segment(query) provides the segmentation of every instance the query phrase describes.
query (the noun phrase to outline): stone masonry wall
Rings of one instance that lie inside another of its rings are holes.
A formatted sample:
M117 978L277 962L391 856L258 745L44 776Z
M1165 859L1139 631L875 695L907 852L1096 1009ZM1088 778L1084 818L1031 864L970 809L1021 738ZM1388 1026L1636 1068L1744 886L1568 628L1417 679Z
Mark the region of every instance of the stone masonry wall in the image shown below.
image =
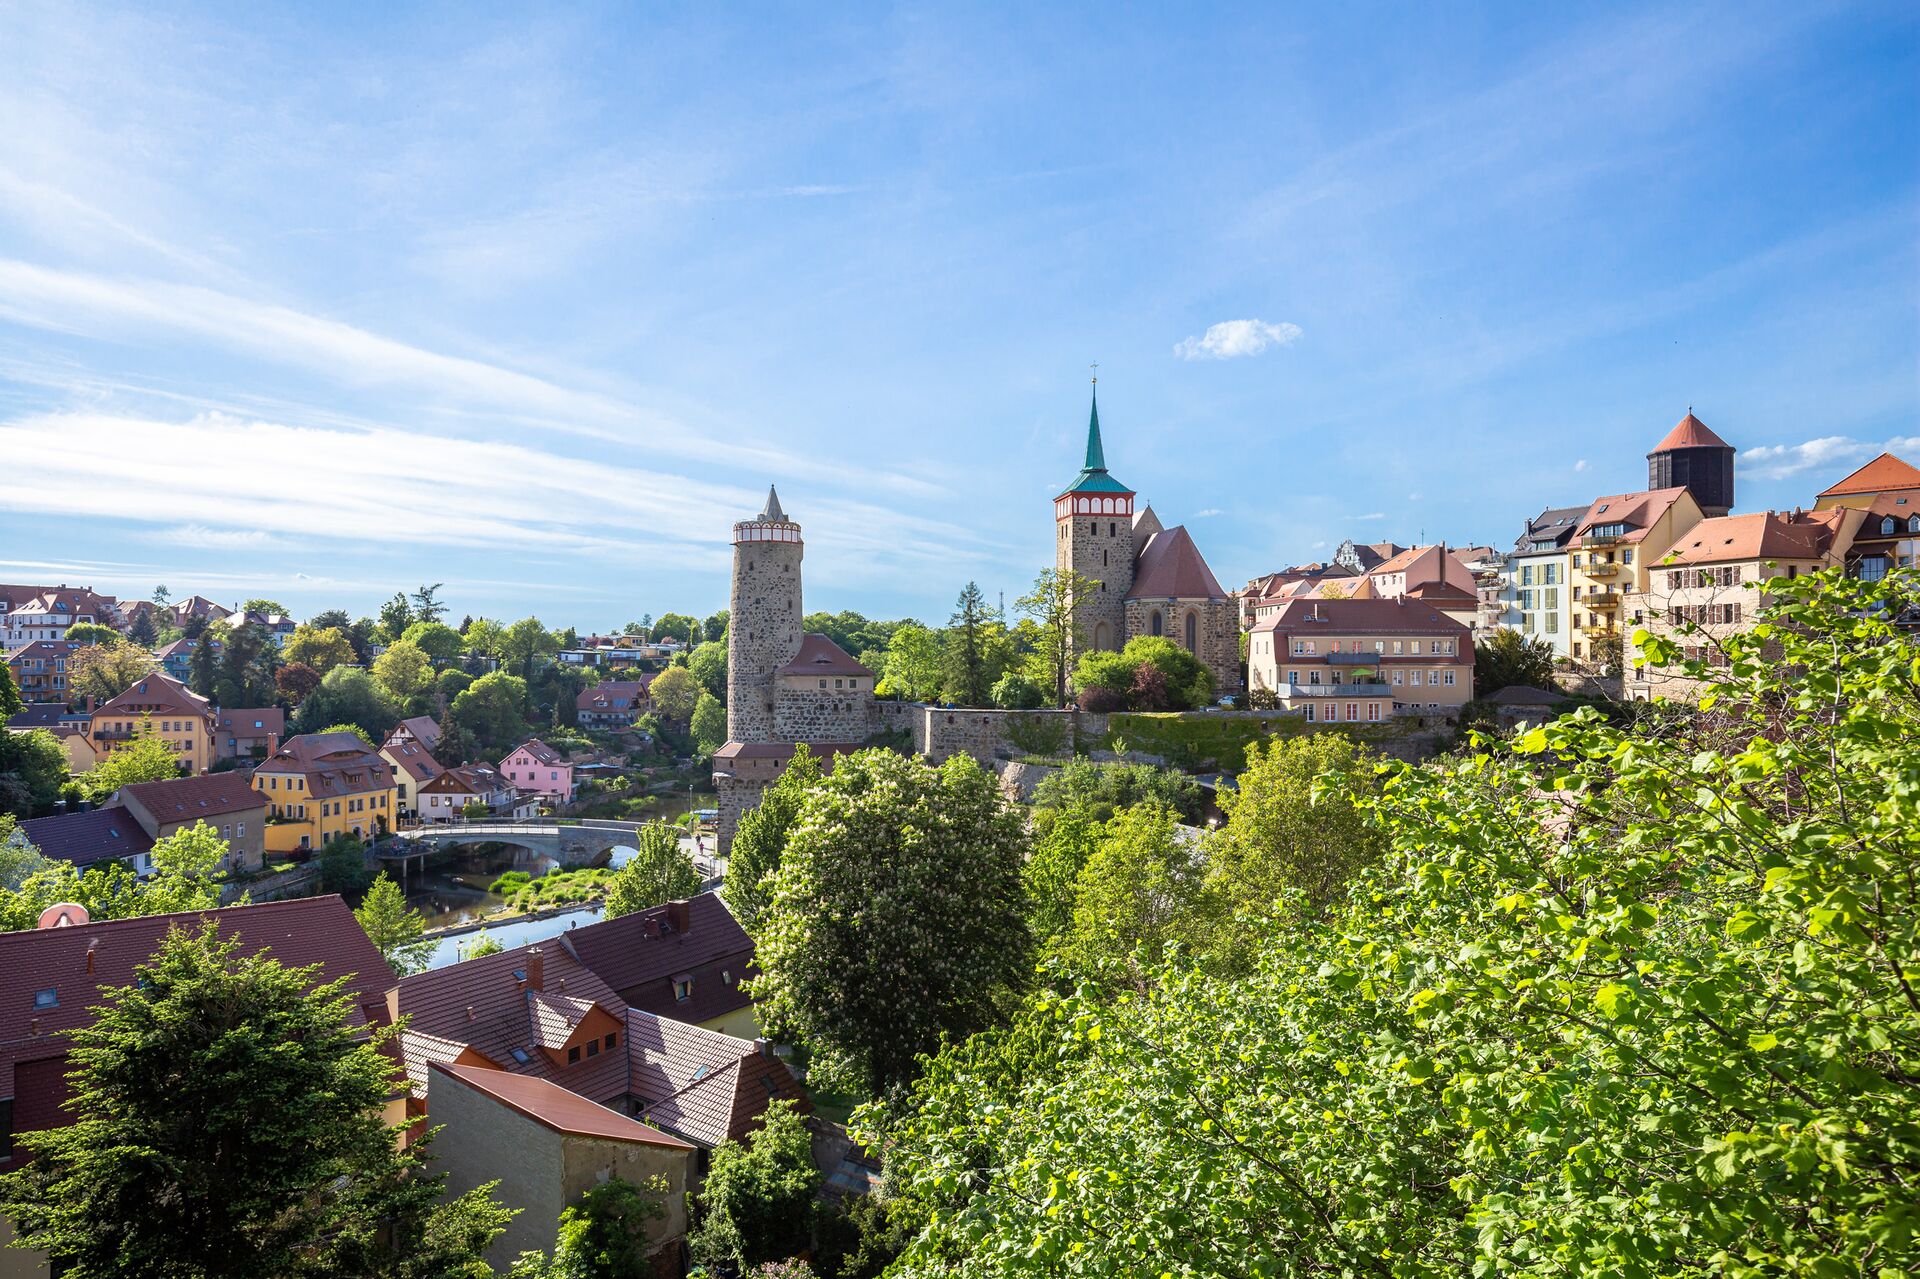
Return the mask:
M736 542L730 599L728 673L728 736L733 741L760 742L776 740L775 670L797 656L802 638L802 571L803 545L800 541Z
M809 687L806 678L785 677L775 682L774 740L862 743L874 732L873 696L870 690L838 690Z
M1241 691L1242 686L1238 642L1239 633L1237 611L1232 600L1216 601L1195 598L1170 601L1134 599L1126 602L1126 625L1128 638L1152 635L1151 615L1157 609L1163 616L1163 636L1186 648L1186 618L1191 612L1196 616L1197 646L1193 652L1213 676L1215 693L1222 696Z
M1135 547L1130 517L1118 515L1079 515L1057 522L1056 568L1071 569L1102 584L1085 603L1076 601L1081 626L1090 648L1118 649L1124 645L1126 621L1125 598L1133 583Z

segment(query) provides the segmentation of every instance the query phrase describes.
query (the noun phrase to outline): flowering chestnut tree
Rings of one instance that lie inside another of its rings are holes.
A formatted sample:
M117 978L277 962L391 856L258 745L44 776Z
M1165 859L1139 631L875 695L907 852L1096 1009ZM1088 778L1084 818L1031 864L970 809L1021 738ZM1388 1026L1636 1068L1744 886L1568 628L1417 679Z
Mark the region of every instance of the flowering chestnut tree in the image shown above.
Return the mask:
M755 984L760 1010L772 1025L810 1048L815 1078L868 1096L912 1079L918 1055L938 1051L943 1036L962 1038L991 1024L998 994L1027 975L1030 947L1021 874L1026 840L1021 817L990 775L969 757L956 756L936 767L877 748L843 756L829 775L810 786L771 882L770 900L754 938L763 975Z

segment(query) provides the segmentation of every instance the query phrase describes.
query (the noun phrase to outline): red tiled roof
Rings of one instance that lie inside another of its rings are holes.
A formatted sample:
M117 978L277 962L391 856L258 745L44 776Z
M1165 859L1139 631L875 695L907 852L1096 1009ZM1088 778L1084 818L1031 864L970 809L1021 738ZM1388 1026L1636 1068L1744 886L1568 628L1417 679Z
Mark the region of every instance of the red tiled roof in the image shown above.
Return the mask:
M1183 524L1154 534L1138 554L1133 585L1128 595L1129 599L1168 598L1226 599L1226 594L1207 565Z
M60 702L47 703L26 703L22 709L6 721L6 728L21 731L36 728L57 729L68 712L65 704Z
M135 856L152 848L153 840L132 814L122 808L106 808L34 819L19 823L18 829L45 857L71 863L78 867Z
M95 715L184 714L211 717L210 702L194 693L178 680L159 672L152 672L118 696L97 708Z
M1304 635L1311 633L1351 635L1442 635L1469 636L1468 627L1420 600L1402 597L1394 599L1346 599L1294 600L1252 628L1256 631L1282 631ZM1456 644L1456 653L1449 660L1471 662L1473 655L1471 643Z
M509 1108L559 1133L692 1151L694 1146L543 1079L478 1066L436 1063L431 1067L490 1097Z
M399 770L417 783L423 783L431 780L445 771L431 755L425 747L410 739L400 740L391 737L382 748L382 755Z
M564 765L566 761L562 755L539 739L528 739L509 753L508 757L524 751L537 763L543 765Z
M606 1101L627 1091L626 1055L616 1050L570 1065L556 1065L539 1044L530 989L515 973L532 974L530 953L535 945L542 949L542 993L597 1005L616 1021L624 1021L627 1009L623 1001L583 963L557 942L549 940L451 964L407 977L399 983L399 1012L410 1019L411 1028L432 1036L467 1044L506 1070L549 1079L594 1100Z
M298 735L283 742L276 753L255 768L255 775L268 774L276 775L301 774L306 778L307 791L312 798L330 798L385 790L393 784L392 767L355 733L343 732Z
M1681 536L1662 563L1716 563L1770 559L1793 560L1819 560L1825 557L1848 513L1843 509L1787 515L1770 511L1705 519Z
M1682 449L1706 447L1727 448L1732 447L1706 426L1689 411L1655 447L1653 453Z
M653 676L648 675L643 678L631 680L607 681L581 691L576 698L576 710L592 712L607 712L636 709L645 698ZM614 706L613 701L625 697L626 706Z
M56 658L70 658L76 652L86 646L77 642L38 640L29 643L7 654L6 660L10 666L25 658L51 659Z
M627 1045L631 1068L630 1094L642 1102L646 1120L708 1148L746 1136L773 1098L793 1099L801 1113L811 1113L812 1105L784 1062L761 1053L754 1042L631 1009L627 1018Z
M405 728L423 745L430 751L437 746L441 736L439 723L430 716L416 716L401 720L399 726Z
M385 996L394 983L392 972L338 895L0 934L0 1096L14 1093L14 1130L27 1131L63 1126L71 1120L60 1107L67 1094L64 1064L70 1041L61 1032L92 1024L91 1008L104 1001L106 989L130 985L172 927L196 928L211 919L224 937L237 937L245 954L267 951L289 968L320 964L320 983L346 978L351 996L347 1017L355 1027L387 1020ZM36 994L51 990L52 1007L36 1007ZM14 1088L5 1087L6 1075L14 1075Z
M470 764L443 770L429 781L419 786L419 793L484 795L513 790L513 784L498 770L487 764Z
M754 945L716 892L704 892L688 900L686 931L674 931L669 923L670 907L658 907L571 930L565 936L565 944L631 1007L688 1022L706 1022L752 1004L741 983L758 973L753 964ZM688 1000L677 1000L673 978L690 973L693 986Z
M1628 542L1640 541L1649 530L1688 489L1677 486L1659 490L1642 491L1599 497L1591 504L1576 529L1576 536L1584 536L1594 526L1624 524L1629 528L1622 540Z
M1892 454L1883 452L1877 457L1817 495L1821 497L1851 495L1920 488L1920 470Z
M222 734L239 738L270 735L276 737L285 736L285 710L279 707L222 709L216 713L216 726Z
M874 673L855 659L824 635L810 633L804 635L798 652L792 660L775 671L776 675L803 676L842 676L871 677Z
M131 798L161 823L188 821L263 808L268 805L267 797L252 787L250 771L233 770L225 772L126 785L118 793L123 799Z

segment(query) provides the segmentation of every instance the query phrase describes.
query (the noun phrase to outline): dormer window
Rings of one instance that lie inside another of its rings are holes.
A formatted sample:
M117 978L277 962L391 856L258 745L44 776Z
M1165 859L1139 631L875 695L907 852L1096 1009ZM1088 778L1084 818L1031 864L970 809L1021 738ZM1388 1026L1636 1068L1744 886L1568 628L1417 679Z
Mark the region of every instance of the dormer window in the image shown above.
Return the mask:
M569 1065L576 1064L581 1060L581 1049L577 1046L567 1049L567 1061Z
M1895 531L1895 521L1893 517L1889 516L1884 518L1881 523L1881 533L1884 535L1892 535Z
M693 986L693 980L691 976L675 978L673 983L675 999L679 1002L684 1002L690 999Z
M33 1006L35 1010L45 1010L59 1007L57 988L47 988L36 991L33 998Z

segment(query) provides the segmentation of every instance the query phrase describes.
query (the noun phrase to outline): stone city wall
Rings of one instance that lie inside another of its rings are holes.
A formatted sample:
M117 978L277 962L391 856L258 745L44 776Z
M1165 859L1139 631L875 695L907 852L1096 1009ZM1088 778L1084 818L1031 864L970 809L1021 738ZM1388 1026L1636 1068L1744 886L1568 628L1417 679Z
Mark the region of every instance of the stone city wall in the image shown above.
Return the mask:
M815 741L857 743L865 741L873 732L872 693L865 690L825 690L805 686L805 681L783 678L777 683L775 691L775 741Z

